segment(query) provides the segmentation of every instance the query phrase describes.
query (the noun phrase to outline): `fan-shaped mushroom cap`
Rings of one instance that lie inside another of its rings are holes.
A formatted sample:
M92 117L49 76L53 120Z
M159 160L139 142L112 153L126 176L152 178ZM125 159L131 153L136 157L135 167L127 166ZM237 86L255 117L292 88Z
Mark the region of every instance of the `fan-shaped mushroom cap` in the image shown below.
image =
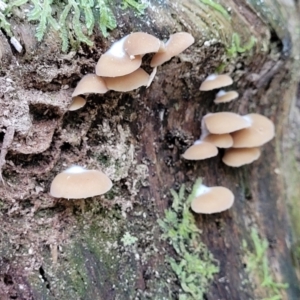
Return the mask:
M228 112L219 112L217 113L212 113L208 114L203 117L204 119L205 124L209 132L215 134L219 134L230 133L250 126L250 121L239 115L234 113Z
M230 208L233 204L234 200L234 196L232 192L228 189L224 187L219 186L211 187L206 187L205 185L201 185L198 190L196 196L191 203L191 208L194 212L198 213L209 214L218 213L226 210Z
M201 91L207 91L223 87L227 86L232 84L233 82L232 78L228 75L224 74L219 75L215 74L211 74L213 75L209 75L201 85L200 88Z
M142 86L146 86L148 83L150 75L147 73L142 69L140 68L135 71L127 75L122 76L118 77L105 77L104 80L106 84L107 87L111 90L122 92L126 92L131 91L138 88Z
M198 140L192 146L188 148L182 156L186 159L189 160L200 160L209 158L217 155L218 154L218 150L216 146L210 143Z
M230 134L226 133L224 134L208 134L203 140L203 141L208 142L214 145L219 148L230 148L233 144L233 140Z
M124 49L127 53L129 56L142 55L146 54L147 53L156 52L159 50L160 46L161 43L159 39L154 36L147 33L141 32L136 32L129 34L125 41L124 45Z
M217 94L215 99L214 102L216 104L229 102L235 99L237 99L239 95L238 94L236 91L231 91L225 92L224 90L220 90Z
M153 57L150 63L151 67L156 67L171 59L174 56L178 55L194 43L194 37L190 34L186 32L177 32L179 33L172 34L167 42L166 41L165 47L161 47L161 52L156 53Z
M50 191L50 195L56 198L79 199L91 197L103 194L109 191L112 187L112 183L110 179L102 172L98 170L87 170L79 166L72 166L55 177L51 184Z
M256 160L260 157L261 152L259 148L233 148L226 150L226 151L222 159L223 162L227 165L233 167L239 167L246 164L249 164Z
M273 122L265 116L258 114L249 114L244 116L244 119L250 122L251 126L247 128L232 133L233 141L233 148L247 148L258 147L266 143L272 139L275 135L275 128Z
M79 109L86 105L86 99L82 97L78 96L77 96L72 99L72 103L70 105L68 109L70 111L74 111Z
M72 97L78 96L79 95L96 93L103 94L107 92L108 90L103 79L94 74L87 74L79 81L73 93L72 92Z
M101 56L96 66L96 74L99 76L108 77L112 77L123 76L133 72L140 67L142 60L140 55L131 58L124 49L124 43L127 37L126 35L125 37L118 41L113 44L110 49Z

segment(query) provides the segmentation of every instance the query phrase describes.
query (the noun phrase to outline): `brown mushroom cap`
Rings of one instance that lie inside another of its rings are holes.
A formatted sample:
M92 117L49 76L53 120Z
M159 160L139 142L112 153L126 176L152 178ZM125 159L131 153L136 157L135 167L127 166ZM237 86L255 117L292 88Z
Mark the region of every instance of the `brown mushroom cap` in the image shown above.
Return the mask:
M208 134L203 140L203 141L208 142L214 145L219 148L230 148L233 144L233 140L230 134L226 133L224 134Z
M177 32L179 33L172 34L167 42L166 41L165 47L161 47L161 52L156 53L153 57L150 63L151 67L156 67L171 59L174 56L178 55L194 43L194 37L190 34L186 32Z
M72 97L78 96L79 95L96 93L103 94L107 92L108 90L103 79L94 74L87 74L79 81L73 93L72 92Z
M220 112L218 113L212 113L208 114L203 117L204 119L205 124L209 132L215 134L219 134L230 133L250 126L250 121L239 115L234 113L228 112Z
M138 88L142 86L146 86L148 83L150 77L148 73L147 73L142 69L140 68L135 71L127 75L122 76L118 77L105 77L103 78L105 82L107 87L111 90L122 92L126 92L131 91Z
M161 43L159 39L154 36L147 33L141 32L134 32L127 37L124 43L124 49L127 53L129 56L142 55L146 54L147 53L156 52L159 50L160 46Z
M220 90L217 94L215 99L214 102L216 104L229 102L238 98L239 94L235 91L231 91L225 92L224 90Z
M224 187L218 186L212 187L208 187L201 185L197 194L196 198L193 199L191 203L191 208L194 212L198 213L209 214L218 213L228 209L233 205L234 200L234 196L232 192L228 189Z
M232 84L233 82L232 78L228 75L224 74L219 75L215 74L211 74L213 75L209 75L201 85L200 88L201 91L207 91L223 87L227 86Z
M259 114L249 114L244 116L245 120L249 121L251 125L250 127L234 132L231 134L233 138L233 148L247 148L258 147L266 143L272 139L275 135L275 129L274 124L271 120L264 116Z
M140 67L142 61L141 56L138 55L132 58L125 52L124 48L124 43L127 37L127 36L118 41L113 44L110 49L101 56L96 66L96 74L99 76L108 77L112 77L123 76L131 73L136 70Z
M103 194L110 190L112 186L112 182L103 172L96 170L87 170L79 166L73 166L59 174L55 177L51 184L50 191L50 195L56 198L77 199L87 198Z
M210 143L198 140L192 146L188 148L182 156L186 159L189 160L200 160L209 158L217 155L218 154L218 150L216 146Z
M246 164L249 164L256 160L260 157L261 152L259 148L233 148L226 150L226 151L222 159L223 162L227 165L233 167L239 167Z
M68 110L70 111L74 111L79 109L86 105L86 99L82 97L78 96L77 96L73 98L72 97L72 102L69 107Z

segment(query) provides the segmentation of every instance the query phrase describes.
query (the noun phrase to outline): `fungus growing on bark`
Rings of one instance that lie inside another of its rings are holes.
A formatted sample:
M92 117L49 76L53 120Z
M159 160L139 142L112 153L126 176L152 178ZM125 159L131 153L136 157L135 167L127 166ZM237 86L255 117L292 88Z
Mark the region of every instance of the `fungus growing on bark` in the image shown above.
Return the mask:
M209 75L202 83L199 89L201 90L199 91L207 91L223 87L231 85L233 82L232 78L228 75L224 74L219 75L215 74L211 74L213 75Z
M123 76L132 73L140 67L142 60L140 55L133 57L129 56L124 49L124 44L128 36L127 36L118 41L114 43L108 51L102 54L96 66L96 73L98 76L109 77L114 77Z
M103 78L105 82L108 89L121 92L126 92L131 91L138 88L142 86L147 86L150 77L148 73L147 73L142 69L140 68L135 71L127 75L122 76L118 77L107 77Z
M230 112L219 112L217 113L212 113L208 114L203 117L204 119L205 125L207 129L210 133L217 134L221 134L230 133L250 126L251 123L248 119L241 116L237 114Z
M232 192L228 189L220 186L208 187L204 185L201 185L196 193L196 197L192 200L191 204L191 208L195 213L209 214L218 213L226 210L230 208L233 204L234 200L234 196Z
M124 49L130 57L138 55L142 55L153 52L157 52L160 48L161 42L159 39L154 36L147 33L141 32L136 32L129 34L125 40L124 45Z
M261 153L260 149L256 147L257 148L233 148L226 150L226 151L222 159L223 162L227 165L233 167L239 167L246 164L250 164L251 163L259 158Z
M96 93L99 94L103 94L107 92L108 90L103 79L100 77L94 74L87 74L79 81L73 93L72 92L72 97L74 97L80 95Z
M212 144L219 148L228 148L232 147L233 143L233 140L230 134L226 133L224 134L209 134L205 136L202 140L204 141Z
M200 160L205 159L216 156L218 154L218 150L216 146L210 143L199 140L197 140L193 145L186 150L182 156L186 159L189 160Z
M78 96L77 96L73 98L72 97L72 102L69 107L68 110L70 111L74 111L79 109L86 105L86 99L82 97Z
M220 90L217 94L215 99L214 102L215 103L217 104L222 103L226 103L231 101L237 99L239 95L238 94L236 91L231 91L225 92L224 90Z
M151 67L156 67L171 59L174 56L178 55L194 43L194 37L190 34L186 32L177 32L179 33L171 34L169 40L165 43L164 47L161 47L161 51L157 52L153 57L150 63Z
M271 120L264 116L259 114L249 114L242 117L251 125L246 128L232 133L233 141L233 148L247 148L258 147L266 143L272 139L275 135L275 129L274 124Z
M98 170L87 170L79 166L72 166L55 177L51 184L50 191L50 195L56 198L77 199L81 199L101 195L109 191L112 187L112 183L108 176L102 172Z

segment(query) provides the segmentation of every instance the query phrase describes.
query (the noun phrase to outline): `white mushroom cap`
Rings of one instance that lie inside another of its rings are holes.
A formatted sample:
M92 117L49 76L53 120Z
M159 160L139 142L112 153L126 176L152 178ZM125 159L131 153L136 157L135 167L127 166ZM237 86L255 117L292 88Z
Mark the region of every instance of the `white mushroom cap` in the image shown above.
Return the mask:
M68 110L70 111L74 111L79 109L86 105L86 99L82 97L78 96L77 96L73 98L72 97L72 102L69 107Z
M215 99L214 102L215 103L217 104L222 103L226 103L231 101L237 99L239 95L238 94L236 91L231 91L225 92L224 90L220 90L217 94Z
M194 212L198 213L209 214L218 213L224 211L228 209L233 205L234 201L234 196L232 192L228 189L224 187L219 186L211 187L206 187L205 185L201 185L196 193L196 197L192 200L191 204L191 208Z
M231 134L233 138L233 148L248 148L257 147L261 146L271 140L275 135L275 129L274 124L271 120L264 116L259 114L249 114L244 116L244 119L248 121L251 125L250 127L234 132Z
M198 140L192 146L188 148L182 156L186 159L189 160L200 160L205 159L216 156L218 154L218 150L216 146L210 143Z
M167 42L166 41L165 47L161 47L160 51L154 55L150 63L151 67L156 67L171 59L174 56L178 55L194 43L194 37L190 34L186 32L177 32L179 33L172 34Z
M161 42L159 39L154 36L147 33L141 32L134 32L127 36L124 43L124 49L127 53L129 56L142 55L146 54L147 53L156 52L159 50Z
M232 78L228 75L224 74L220 75L214 74L210 75L209 75L201 85L200 88L201 91L207 91L223 87L227 86L232 84L233 82Z
M74 97L80 95L96 93L99 94L103 94L107 92L108 90L103 79L94 74L87 74L79 81L73 93L72 92L72 97Z
M209 132L215 134L219 134L230 133L250 126L250 121L239 115L231 112L221 112L217 113L212 113L208 114L203 117L204 119L205 124Z
M203 140L203 141L208 142L215 145L216 147L221 148L228 148L232 147L233 143L233 140L230 134L226 133L224 134L208 134Z
M142 86L147 86L150 77L148 73L147 73L142 69L140 68L135 71L127 75L122 76L118 77L107 77L103 78L105 82L107 87L111 90L122 92L126 92L131 91L138 88Z
M256 160L260 157L261 152L259 148L233 148L226 150L226 151L222 159L223 162L227 165L233 167L239 167L246 164L249 164Z
M109 191L112 187L112 183L110 179L102 172L98 170L87 170L79 166L72 166L55 177L51 184L50 191L50 195L56 198L77 199L87 198L103 194Z
M124 45L125 41L128 36L125 37L118 41L113 44L110 49L101 56L96 66L96 74L99 76L108 77L112 77L123 76L131 73L136 70L140 67L142 61L141 56L130 57L124 49Z

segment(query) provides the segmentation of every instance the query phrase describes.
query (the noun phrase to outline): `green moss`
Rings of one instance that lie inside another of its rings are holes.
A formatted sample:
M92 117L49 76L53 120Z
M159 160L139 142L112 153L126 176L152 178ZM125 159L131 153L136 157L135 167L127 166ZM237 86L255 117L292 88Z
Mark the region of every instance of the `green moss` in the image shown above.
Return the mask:
M251 231L251 236L252 242L254 247L252 251L248 248L247 242L243 239L243 248L246 253L247 261L247 270L252 277L257 276L260 282L260 287L263 288L268 296L263 300L278 300L282 299L281 290L288 288L288 284L284 283L277 283L274 279L270 272L270 270L267 255L268 243L266 239L259 238L257 230L253 229Z
M213 277L219 270L217 262L209 251L206 246L201 240L201 231L197 228L194 216L190 210L190 205L192 200L195 196L196 191L201 184L200 178L195 184L192 192L186 199L185 194L185 187L183 184L178 194L172 189L173 202L171 208L165 211L165 215L164 219L158 221L163 233L163 239L168 241L175 251L175 258L169 258L167 259L170 264L173 271L176 275L180 284L182 290L179 296L179 300L193 299L202 300L206 292Z
M133 236L128 232L126 232L121 239L122 242L124 246L129 246L134 245L137 241L138 239L134 236Z
M138 11L139 14L143 14L145 9L147 8L148 4L144 3L139 3L139 1L133 0L123 0L122 7L120 8L125 9L127 9L125 8L131 7Z
M238 33L233 33L232 38L231 47L227 49L227 54L234 57L241 53L243 53L252 49L256 43L256 41L255 37L251 36L249 41L243 45L241 45L241 41L240 37Z
M223 6L216 2L212 0L199 0L203 3L211 7L215 10L219 12L228 20L230 20L231 17L230 16L228 12Z

